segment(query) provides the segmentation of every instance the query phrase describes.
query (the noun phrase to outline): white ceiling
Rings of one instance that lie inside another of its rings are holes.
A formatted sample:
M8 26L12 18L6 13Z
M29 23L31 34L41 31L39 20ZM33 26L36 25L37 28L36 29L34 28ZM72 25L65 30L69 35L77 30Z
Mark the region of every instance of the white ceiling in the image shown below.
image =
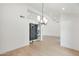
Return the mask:
M51 18L54 19L54 17L59 18L63 12L64 13L75 14L79 14L79 3L44 3L44 9L43 7L44 14L45 14ZM26 4L33 8L40 12L42 12L42 3L30 3ZM64 10L61 9L64 8Z

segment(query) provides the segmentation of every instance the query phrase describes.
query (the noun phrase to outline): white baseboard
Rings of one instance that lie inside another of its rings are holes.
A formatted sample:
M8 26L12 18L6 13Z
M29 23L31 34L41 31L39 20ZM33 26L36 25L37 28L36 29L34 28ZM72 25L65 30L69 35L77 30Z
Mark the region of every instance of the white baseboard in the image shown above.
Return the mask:
M67 45L64 45L60 44L61 47L64 48L70 49L75 51L79 51L79 48L72 47Z
M43 35L43 37L55 37L60 38L60 36L56 36L50 35Z
M0 51L0 54L2 54L15 50L23 47L29 45L29 43L27 43L25 44L20 46L16 48L7 50Z

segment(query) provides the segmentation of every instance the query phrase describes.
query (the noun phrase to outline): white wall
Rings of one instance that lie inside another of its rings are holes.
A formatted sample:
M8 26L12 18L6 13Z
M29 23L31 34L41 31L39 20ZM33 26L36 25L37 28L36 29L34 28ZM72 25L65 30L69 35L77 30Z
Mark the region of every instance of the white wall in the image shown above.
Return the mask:
M57 22L52 19L48 19L48 21L47 25L43 26L42 30L44 30L42 32L44 33L41 35L46 36L58 36L59 38L60 34L60 23L55 23Z
M6 51L18 48L27 44L28 44L28 35L25 33L28 33L28 29L27 26L28 24L24 21L28 19L20 19L19 16L21 15L25 15L26 17L27 13L27 10L26 5L22 4L0 4L0 10L1 8L0 15L1 15L0 18L1 23L0 24L1 28L0 26L1 30L0 36L1 34L0 41L1 39L0 43L1 41L0 49L1 53L2 51Z
M60 43L61 41L61 46L68 48L75 49L75 50L79 50L79 18L78 14L65 14L67 15L63 15L61 19L61 37L60 41L61 39Z
M28 44L29 44L29 24L30 22L35 23L37 23L36 19L27 19L28 11L27 13L28 6L27 8L26 4L0 4L0 52L4 52L9 51L14 49L19 48ZM59 24L56 24L58 23L51 21L53 20L49 20L47 25L43 28L43 35L54 36L59 36ZM19 18L21 17L18 17L22 15L26 17L24 18Z
M28 19L27 18L28 13L27 10L28 6L27 8L26 4L0 4L0 52L4 52L18 48L19 48L28 44L29 44L29 22L34 22L36 21L33 21L33 18L32 20ZM21 18L18 16L22 15L26 17L25 18Z

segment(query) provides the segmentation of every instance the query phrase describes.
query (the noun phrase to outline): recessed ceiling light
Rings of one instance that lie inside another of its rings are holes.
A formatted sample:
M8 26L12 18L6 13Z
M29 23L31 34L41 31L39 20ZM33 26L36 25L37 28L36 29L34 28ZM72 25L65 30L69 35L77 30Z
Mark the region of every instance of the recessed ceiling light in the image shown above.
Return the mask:
M62 8L63 11L65 8Z

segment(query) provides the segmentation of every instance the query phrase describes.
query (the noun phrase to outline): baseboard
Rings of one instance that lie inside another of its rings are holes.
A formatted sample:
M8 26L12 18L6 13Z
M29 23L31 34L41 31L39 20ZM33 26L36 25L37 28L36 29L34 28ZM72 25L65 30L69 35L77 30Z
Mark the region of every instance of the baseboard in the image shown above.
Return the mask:
M28 43L25 44L13 49L2 51L0 51L0 54L4 54L11 51L24 47L24 46L28 46L30 44Z
M79 52L79 49L73 48L68 46L64 46L60 44L61 47L67 49L73 50L74 51Z
M60 36L56 36L50 35L43 35L43 37L55 37L59 39L60 39Z

